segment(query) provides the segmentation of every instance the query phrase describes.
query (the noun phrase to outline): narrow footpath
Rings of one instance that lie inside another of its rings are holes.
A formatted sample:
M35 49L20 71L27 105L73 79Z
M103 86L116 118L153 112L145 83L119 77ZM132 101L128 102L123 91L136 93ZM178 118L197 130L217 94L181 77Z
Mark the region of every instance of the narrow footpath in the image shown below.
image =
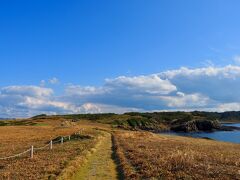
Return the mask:
M118 175L117 166L114 160L113 155L112 145L111 134L107 133L106 132L106 136L96 148L96 151L91 155L86 163L82 166L74 177L73 180L115 180L119 179Z

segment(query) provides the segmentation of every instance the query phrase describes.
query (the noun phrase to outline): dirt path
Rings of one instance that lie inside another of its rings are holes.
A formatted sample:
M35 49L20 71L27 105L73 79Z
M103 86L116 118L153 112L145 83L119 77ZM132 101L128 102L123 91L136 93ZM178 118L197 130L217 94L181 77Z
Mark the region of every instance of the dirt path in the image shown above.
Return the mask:
M112 157L113 157L112 145L111 136L109 133L106 133L106 136L96 148L96 150L89 158L85 165L82 166L73 179L74 180L112 180L119 179L118 176L117 166Z

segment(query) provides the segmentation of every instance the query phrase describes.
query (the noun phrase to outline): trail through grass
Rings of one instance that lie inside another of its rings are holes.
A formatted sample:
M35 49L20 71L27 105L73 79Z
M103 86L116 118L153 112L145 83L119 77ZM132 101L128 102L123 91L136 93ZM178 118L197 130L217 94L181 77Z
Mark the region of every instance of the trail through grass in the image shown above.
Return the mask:
M83 180L81 179L88 180L110 180L119 179L118 175L117 166L113 158L111 134L107 133L105 137L96 148L96 151L91 155L87 161L80 169L74 177L73 180Z

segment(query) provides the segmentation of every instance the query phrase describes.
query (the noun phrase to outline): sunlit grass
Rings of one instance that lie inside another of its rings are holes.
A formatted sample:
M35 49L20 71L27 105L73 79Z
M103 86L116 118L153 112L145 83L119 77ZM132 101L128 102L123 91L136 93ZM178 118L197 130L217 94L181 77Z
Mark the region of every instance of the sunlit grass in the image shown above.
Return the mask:
M240 144L225 143L209 140L163 135L158 135L150 133L140 132L124 132L122 131L115 133L115 145L126 179L146 179L151 177L173 179L173 178L186 179L209 179L213 178L220 179L235 179L240 178Z

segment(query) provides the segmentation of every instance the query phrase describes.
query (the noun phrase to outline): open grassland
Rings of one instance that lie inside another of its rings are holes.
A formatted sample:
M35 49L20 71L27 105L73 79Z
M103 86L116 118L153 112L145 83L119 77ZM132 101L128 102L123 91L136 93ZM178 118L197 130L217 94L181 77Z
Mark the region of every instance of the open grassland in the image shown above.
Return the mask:
M93 179L114 179L121 178L123 173L125 179L212 179L240 179L240 144L224 143L210 140L164 135L160 135L144 131L130 131L117 128L112 128L112 123L108 124L86 119L77 120L69 117L46 117L42 116L34 119L21 120L15 121L6 121L6 124L0 126L0 158L20 153L30 148L30 146L39 147L47 145L50 140L58 137L71 135L80 130L81 139L76 139L72 138L71 141L67 141L63 144L54 144L52 150L48 149L41 150L34 152L34 158L29 158L29 153L24 156L7 160L0 160L0 179L78 179L91 177ZM113 136L113 150L110 132Z
M27 125L23 126L0 126L0 158L23 152L24 151L30 148L31 144L35 147L40 147L47 144L50 140L55 138L59 136L64 136L73 134L79 131L84 127L84 129L81 133L83 137L90 137L76 140L72 140L64 143L63 145L59 144L54 144L52 150L47 149L41 150L34 152L34 158L30 159L28 154L22 157L15 158L7 160L0 160L0 179L49 179L47 178L55 179L72 160L76 157L85 156L86 152L93 148L98 140L98 138L101 134L101 132L95 129L88 126L83 126L76 124L72 126L68 122L60 120L55 121L51 119L52 120L44 120L40 122L33 122L36 124L44 124L44 126L31 126Z
M164 135L160 135L144 132L117 131L114 135L114 145L126 179L146 179L150 178L163 179L234 179L240 179L240 145L236 144L226 143L209 140Z

